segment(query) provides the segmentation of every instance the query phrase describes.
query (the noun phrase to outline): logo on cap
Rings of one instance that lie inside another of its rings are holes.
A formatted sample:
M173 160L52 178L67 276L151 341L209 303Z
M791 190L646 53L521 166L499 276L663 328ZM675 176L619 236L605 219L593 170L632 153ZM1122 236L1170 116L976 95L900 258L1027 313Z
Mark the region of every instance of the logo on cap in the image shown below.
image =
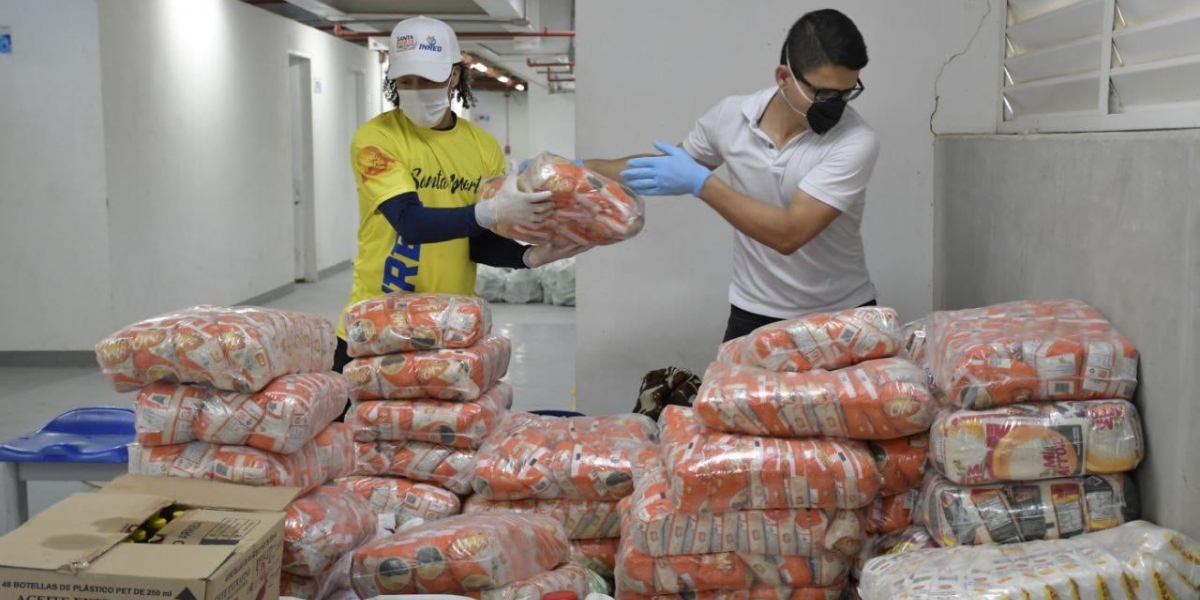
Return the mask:
M420 50L426 50L436 52L442 52L442 47L438 45L435 36L428 36L426 39L426 43L418 45Z
M395 38L395 44L396 52L401 52L416 49L416 42L414 36L410 35L406 35Z

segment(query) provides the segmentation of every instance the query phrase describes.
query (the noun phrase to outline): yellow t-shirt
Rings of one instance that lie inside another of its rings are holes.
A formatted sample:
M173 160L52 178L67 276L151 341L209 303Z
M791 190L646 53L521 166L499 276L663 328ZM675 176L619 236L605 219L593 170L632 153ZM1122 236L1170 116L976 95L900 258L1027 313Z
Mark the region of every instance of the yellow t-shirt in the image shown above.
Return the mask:
M417 245L406 245L378 208L386 200L408 192L417 192L422 205L432 208L454 208L476 204L481 180L505 171L503 155L496 139L461 117L452 129L444 131L417 128L398 108L381 114L362 126L355 134L351 148L351 161L357 184L360 218L352 289L347 307L364 300L397 291L475 294L476 265L469 257L469 240L465 238L436 243ZM345 339L344 319L339 319L338 336Z

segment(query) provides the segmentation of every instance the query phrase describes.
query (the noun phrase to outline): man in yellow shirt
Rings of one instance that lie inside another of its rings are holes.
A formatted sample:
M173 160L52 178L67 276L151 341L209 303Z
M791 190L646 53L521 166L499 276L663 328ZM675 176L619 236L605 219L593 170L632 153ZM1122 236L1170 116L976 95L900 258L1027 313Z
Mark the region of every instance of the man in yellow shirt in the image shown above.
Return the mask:
M347 306L394 291L474 294L477 263L514 268L536 267L580 253L585 247L525 246L489 231L498 225L534 225L543 221L553 209L548 192L524 193L517 189L515 174L510 174L498 195L482 202L478 196L482 179L505 173L505 160L496 139L467 121L459 119L449 106L452 93L468 108L475 102L454 31L442 21L420 17L403 21L394 28L389 43L389 67L384 92L396 108L382 114L362 126L354 136L350 158L357 182L360 218L352 291ZM335 370L340 371L348 361L344 323L339 323Z

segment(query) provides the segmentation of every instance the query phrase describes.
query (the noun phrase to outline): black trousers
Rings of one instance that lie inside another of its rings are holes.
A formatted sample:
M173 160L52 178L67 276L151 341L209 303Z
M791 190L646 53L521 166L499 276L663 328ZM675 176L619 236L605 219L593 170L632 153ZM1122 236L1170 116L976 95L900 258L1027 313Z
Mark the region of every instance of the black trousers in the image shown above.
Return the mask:
M758 328L768 324L784 320L777 318L752 313L732 305L723 342L746 335ZM861 305L860 307L877 306L877 300L872 300Z

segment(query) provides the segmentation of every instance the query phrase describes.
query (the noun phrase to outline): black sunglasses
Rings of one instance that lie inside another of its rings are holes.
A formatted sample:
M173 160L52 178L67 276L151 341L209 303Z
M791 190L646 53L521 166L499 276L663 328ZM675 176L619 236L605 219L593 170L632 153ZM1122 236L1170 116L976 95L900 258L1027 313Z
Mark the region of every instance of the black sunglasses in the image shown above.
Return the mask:
M803 77L804 76L796 72L797 79L814 91L813 103L823 103L837 100L841 100L847 102L855 99L861 95L866 88L862 81L858 79L855 86L845 90L841 90L830 88L820 88L815 86Z

